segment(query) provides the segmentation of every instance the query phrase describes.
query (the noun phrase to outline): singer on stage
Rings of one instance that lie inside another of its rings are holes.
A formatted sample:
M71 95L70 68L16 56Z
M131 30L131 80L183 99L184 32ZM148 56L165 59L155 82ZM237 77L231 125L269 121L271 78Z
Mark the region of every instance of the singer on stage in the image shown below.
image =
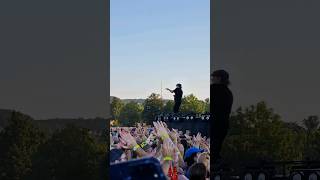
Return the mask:
M173 110L174 113L178 113L179 111L182 100L183 93L182 89L182 85L181 84L177 84L176 87L176 89L175 90L171 90L167 88L165 89L171 92L172 93L174 93L174 102L175 102Z

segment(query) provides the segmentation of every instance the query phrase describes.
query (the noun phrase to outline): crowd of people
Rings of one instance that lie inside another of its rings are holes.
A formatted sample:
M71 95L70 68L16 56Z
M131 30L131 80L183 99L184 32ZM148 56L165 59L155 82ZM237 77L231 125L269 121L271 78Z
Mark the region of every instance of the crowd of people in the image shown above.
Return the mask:
M176 129L169 128L165 122L159 121L155 121L152 126L144 124L137 124L137 127L112 127L110 137L110 159L111 163L116 163L144 157L153 157L159 160L164 173L171 180L203 180L210 179L210 138L204 137L199 133L196 135L191 135L189 131L183 132ZM229 126L229 119L233 102L233 95L228 87L230 83L229 78L229 74L224 70L216 70L211 75L210 98L212 101L210 104L210 112L212 115L211 132L213 150L213 160L214 164L221 164L222 158L220 154L223 142L228 132ZM181 84L177 84L175 90L171 90L167 88L167 90L174 94L174 100L175 104L172 113L177 114L179 110L183 93Z
M195 135L190 134L188 130L185 132L175 129L169 128L165 122L157 121L150 125L142 124L138 123L136 127L111 127L110 136L110 163L117 163L147 157L153 157L159 160L164 174L166 175L168 179L189 180L206 180L210 179L210 138L203 136L199 133Z

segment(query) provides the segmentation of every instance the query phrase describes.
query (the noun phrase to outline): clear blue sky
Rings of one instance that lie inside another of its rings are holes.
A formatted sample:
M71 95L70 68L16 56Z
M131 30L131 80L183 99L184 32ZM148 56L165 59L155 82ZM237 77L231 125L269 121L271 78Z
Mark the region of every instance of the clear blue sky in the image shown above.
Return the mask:
M176 83L182 83L185 95L193 93L202 100L210 96L209 88L210 78L209 79L210 68L210 0L111 0L111 33L110 37L111 49L111 95L123 98L145 98L153 92L161 94L161 80L164 88L174 88ZM172 98L172 94L163 89L163 98Z

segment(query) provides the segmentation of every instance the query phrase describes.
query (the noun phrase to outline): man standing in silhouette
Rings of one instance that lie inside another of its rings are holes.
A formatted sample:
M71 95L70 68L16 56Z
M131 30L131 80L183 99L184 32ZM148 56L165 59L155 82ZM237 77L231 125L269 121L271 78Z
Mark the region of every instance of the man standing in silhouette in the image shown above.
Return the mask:
M229 119L233 102L233 95L228 87L230 83L229 80L229 74L224 70L217 70L212 73L211 76L210 96L211 101L210 110L212 117L211 128L212 144L211 146L213 150L213 163L221 163L221 156L220 154L223 142L228 132L229 126Z
M179 111L182 100L183 93L182 89L182 85L181 84L177 84L176 87L176 89L175 90L171 90L167 88L165 89L171 92L172 93L174 93L174 102L175 102L173 111L174 113L178 113Z

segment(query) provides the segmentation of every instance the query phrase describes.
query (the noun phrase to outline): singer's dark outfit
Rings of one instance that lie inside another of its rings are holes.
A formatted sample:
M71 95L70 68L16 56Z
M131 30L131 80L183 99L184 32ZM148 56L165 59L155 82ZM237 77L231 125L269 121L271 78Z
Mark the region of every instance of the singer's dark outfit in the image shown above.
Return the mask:
M227 134L229 127L229 117L230 115L233 102L233 95L229 88L225 85L221 84L212 84L210 88L210 96L211 102L210 111L212 115L211 130L211 137L212 141L211 142L211 146L213 150L213 159L216 160L221 158L220 154L223 142Z
M182 100L183 92L181 88L176 88L173 92L175 93L174 98L174 102L175 102L173 110L174 113L178 113L179 111Z

